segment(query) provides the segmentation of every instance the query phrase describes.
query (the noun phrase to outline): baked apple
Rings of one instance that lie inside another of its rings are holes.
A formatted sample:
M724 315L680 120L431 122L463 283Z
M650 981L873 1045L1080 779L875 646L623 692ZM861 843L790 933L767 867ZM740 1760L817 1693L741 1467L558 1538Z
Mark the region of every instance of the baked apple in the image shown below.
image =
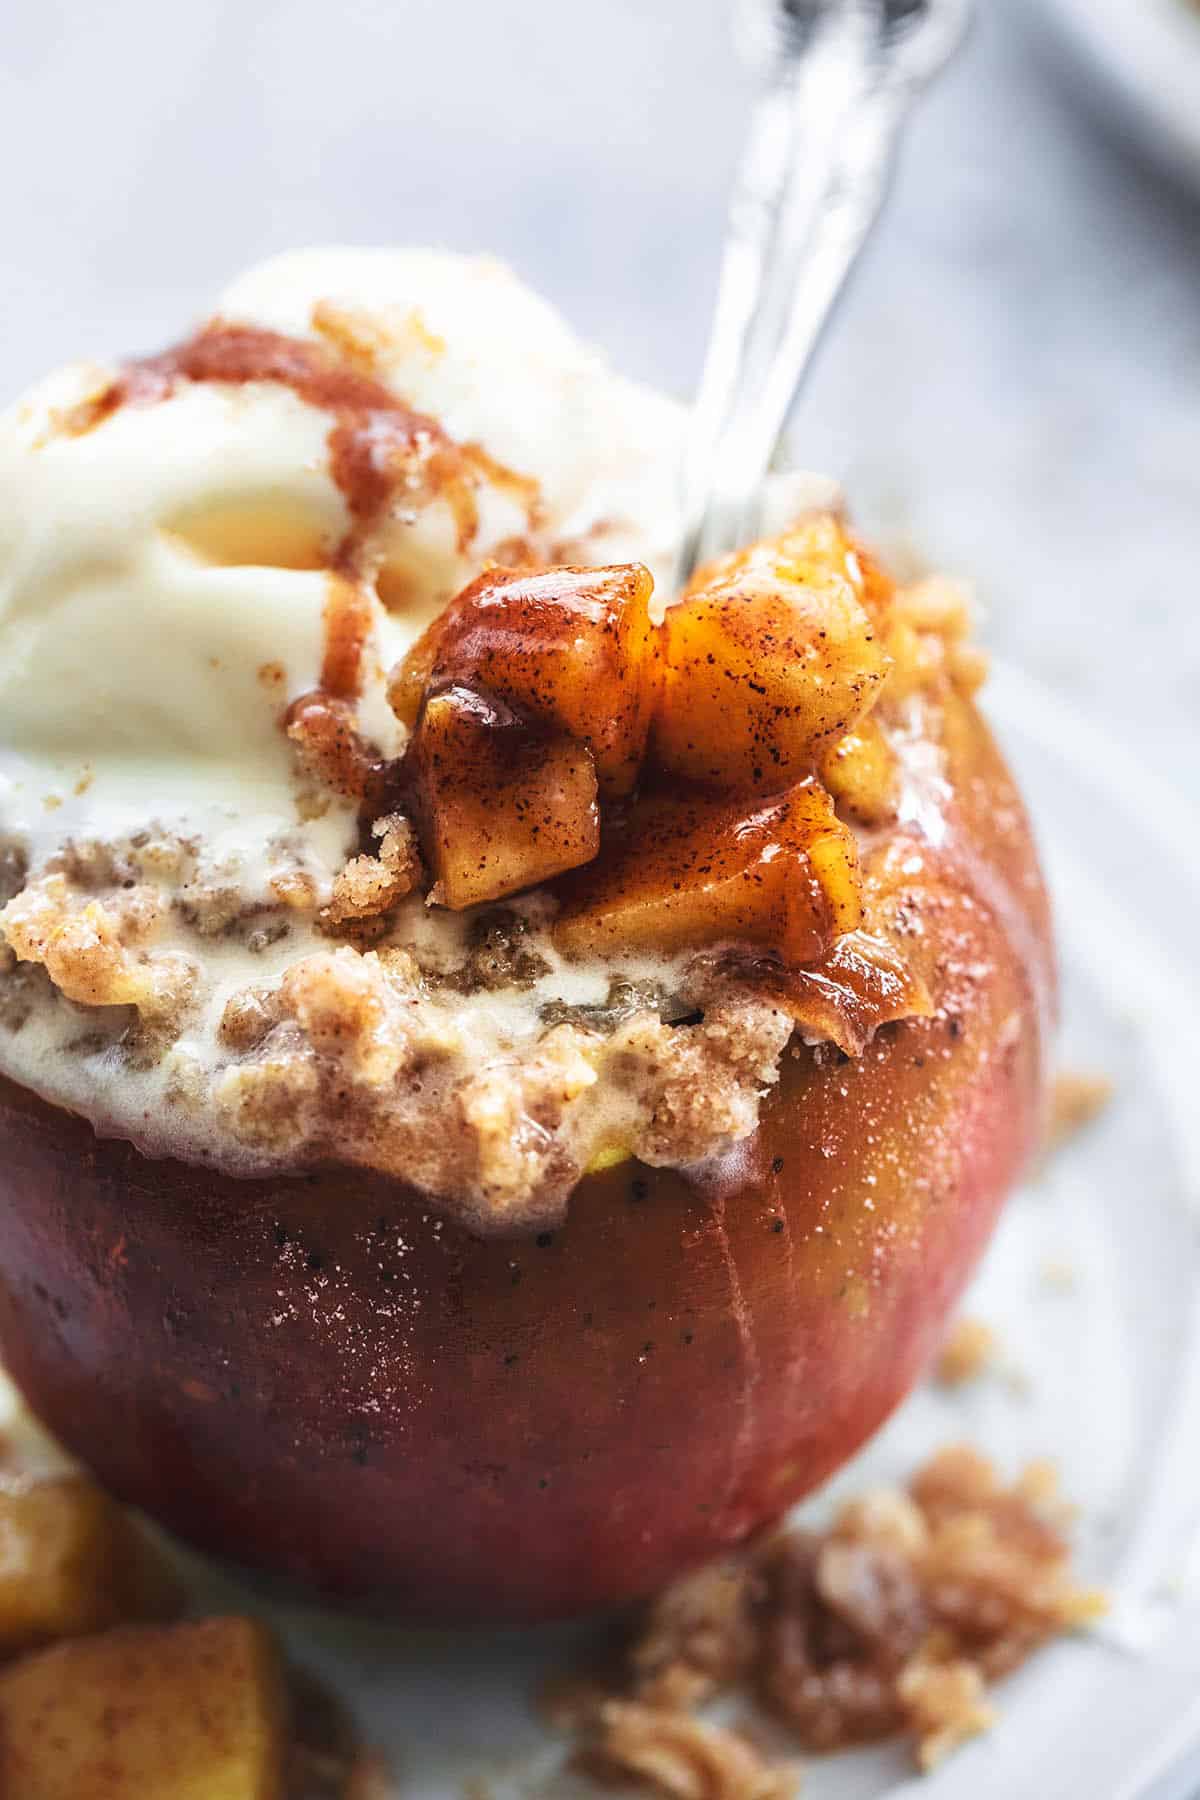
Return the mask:
M656 723L655 759L667 771L724 789L765 793L789 785L810 770L823 751L850 732L870 709L889 666L882 630L891 586L833 516L822 514L772 541L751 546L701 568L664 617L663 691Z
M875 1429L920 1373L1040 1127L1053 976L1046 899L1021 801L973 701L981 670L951 589L896 589L833 513L812 514L705 573L672 604L661 576L680 419L669 407L613 379L508 278L449 257L289 257L236 285L211 322L175 351L118 369L68 371L0 426L0 1343L32 1406L110 1488L201 1546L344 1603L432 1621L534 1620L632 1600L745 1536L825 1478Z

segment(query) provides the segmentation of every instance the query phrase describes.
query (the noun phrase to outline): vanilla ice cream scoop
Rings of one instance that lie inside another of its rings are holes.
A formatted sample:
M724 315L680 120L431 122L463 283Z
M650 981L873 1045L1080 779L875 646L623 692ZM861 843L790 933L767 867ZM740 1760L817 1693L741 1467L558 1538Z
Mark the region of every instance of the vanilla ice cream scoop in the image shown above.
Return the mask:
M401 729L382 700L381 673L449 596L497 554L604 562L633 556L660 566L669 552L679 412L666 400L612 376L551 311L496 263L438 252L343 250L286 254L241 278L217 304L214 325L249 328L236 381L133 374L123 405L110 403L118 368L76 364L41 384L0 421L0 780L5 824L43 848L67 835L144 823L150 794L159 816L256 843L296 821L292 760L277 721L289 701L318 685L325 646L331 563L355 521L330 445L338 410L271 369L272 335L303 341L430 420L474 457L458 512L433 482L414 496L399 473L359 544L367 601L358 724L384 756L396 753ZM348 808L307 832L330 867L342 851Z

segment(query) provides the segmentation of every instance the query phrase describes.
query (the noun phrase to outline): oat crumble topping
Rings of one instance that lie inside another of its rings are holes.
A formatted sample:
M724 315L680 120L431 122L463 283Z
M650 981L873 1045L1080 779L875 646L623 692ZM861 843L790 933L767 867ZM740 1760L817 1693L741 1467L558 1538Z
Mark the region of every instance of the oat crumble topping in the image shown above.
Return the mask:
M97 1022L91 1041L107 1066L158 1072L157 1095L169 1118L157 1149L203 1137L210 1119L246 1171L340 1156L395 1173L450 1201L482 1229L551 1221L583 1171L598 1158L631 1154L652 1165L690 1166L750 1134L793 1032L856 1055L880 1022L929 1009L910 926L889 912L886 873L875 877L871 833L888 811L903 740L895 727L918 704L936 738L938 687L961 631L961 600L929 584L896 598L899 644L892 679L901 694L872 711L876 740L846 740L828 784L843 797L866 846L858 929L842 932L811 972L701 947L652 956L598 951L580 994L579 963L556 948L554 899L538 889L449 917L422 897L430 877L403 793L366 817L358 846L330 881L308 864L300 834L267 845L267 880L252 894L236 862L211 858L197 838L152 825L120 841L70 840L37 871L27 872L19 845L5 847L0 873L10 897L1 914L0 1030L19 1033L37 1011L87 1008ZM296 791L357 792L365 808L385 789L376 761L334 703L314 703L289 712L288 734L303 748ZM264 980L224 979L226 946L243 948L264 963Z
M617 1670L556 1683L545 1699L549 1721L578 1736L586 1763L642 1777L668 1800L734 1800L787 1794L795 1775L754 1752L744 1733L697 1718L696 1709L717 1698L745 1694L783 1725L802 1750L815 1754L896 1735L909 1742L919 1768L931 1769L959 1744L993 1725L990 1687L1054 1637L1086 1627L1104 1612L1104 1597L1075 1583L1066 1531L1071 1517L1050 1465L1035 1462L1008 1486L986 1458L965 1445L942 1450L915 1473L907 1488L878 1488L845 1503L825 1531L788 1528L770 1533L729 1559L684 1578L651 1603L630 1631Z

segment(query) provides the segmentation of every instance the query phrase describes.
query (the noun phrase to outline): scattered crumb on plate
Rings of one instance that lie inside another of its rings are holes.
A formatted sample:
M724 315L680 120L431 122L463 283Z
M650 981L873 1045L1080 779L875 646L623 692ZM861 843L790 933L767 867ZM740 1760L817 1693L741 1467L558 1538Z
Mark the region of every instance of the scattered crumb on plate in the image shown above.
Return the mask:
M944 1387L957 1388L976 1380L995 1364L999 1347L995 1331L985 1321L963 1316L953 1324L934 1365L934 1379Z
M1007 1486L987 1459L967 1446L940 1451L902 1488L878 1488L848 1501L823 1532L790 1527L755 1539L745 1550L682 1580L651 1602L633 1629L614 1668L556 1684L545 1705L551 1722L574 1735L584 1769L635 1776L668 1800L779 1800L795 1791L796 1770L767 1760L740 1726L715 1725L696 1714L709 1701L734 1695L787 1728L799 1751L822 1752L889 1738L906 1740L920 1769L933 1768L951 1749L994 1723L989 1687L1052 1639L1090 1624L1105 1611L1102 1595L1075 1582L1065 1530L1070 1517L1051 1465L1037 1462Z
M1048 1256L1042 1262L1040 1268L1040 1279L1044 1287L1059 1293L1073 1292L1079 1286L1079 1277L1076 1265L1065 1256Z
M611 1699L602 1704L595 1743L578 1758L578 1766L605 1781L629 1776L670 1800L790 1800L799 1791L799 1770L772 1763L740 1732L703 1721L690 1712L664 1709L635 1701Z
M1053 1084L1044 1149L1046 1156L1059 1150L1108 1106L1113 1096L1113 1083L1109 1077L1095 1072L1065 1070L1058 1074Z

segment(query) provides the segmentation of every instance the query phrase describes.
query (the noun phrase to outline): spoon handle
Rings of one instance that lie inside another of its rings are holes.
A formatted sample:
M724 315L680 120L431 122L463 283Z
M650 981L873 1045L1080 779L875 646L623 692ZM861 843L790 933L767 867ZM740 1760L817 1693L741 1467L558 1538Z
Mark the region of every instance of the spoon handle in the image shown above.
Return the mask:
M680 586L698 563L754 537L761 489L787 418L830 316L885 198L900 128L919 89L955 46L966 20L967 0L824 0L797 26L795 0L769 0L777 27L767 40L767 65L735 183L710 343L693 418L684 473L684 526L676 574Z

